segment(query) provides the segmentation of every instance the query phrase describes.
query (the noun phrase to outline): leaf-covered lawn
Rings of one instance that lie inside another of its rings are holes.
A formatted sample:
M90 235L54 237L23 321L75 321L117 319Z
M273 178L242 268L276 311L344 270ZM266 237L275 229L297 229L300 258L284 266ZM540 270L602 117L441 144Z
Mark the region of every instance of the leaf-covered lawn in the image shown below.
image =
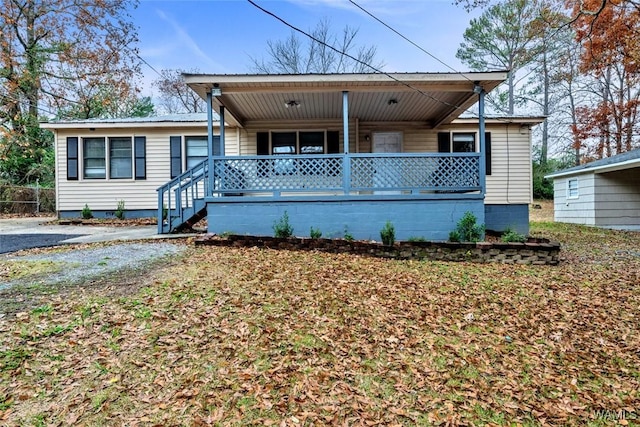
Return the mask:
M565 243L564 260L558 267L430 262L407 262L317 253L207 247L194 247L189 256L158 272L140 293L115 299L95 290L69 298L52 298L50 303L2 322L0 336L0 422L9 425L426 425L636 425L640 421L640 234L536 222L533 234L556 238Z

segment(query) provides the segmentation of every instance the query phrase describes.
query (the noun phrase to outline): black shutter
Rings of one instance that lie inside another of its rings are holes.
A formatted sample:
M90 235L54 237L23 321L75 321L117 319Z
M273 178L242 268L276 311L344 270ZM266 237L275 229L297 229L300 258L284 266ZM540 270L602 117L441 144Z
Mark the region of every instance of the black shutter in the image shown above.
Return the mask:
M447 153L451 152L450 139L450 133L448 132L438 132L438 152L441 153Z
M135 169L135 180L146 180L146 136L134 136L134 147Z
M491 133L489 132L485 132L485 151L486 171L486 175L491 175L492 171L492 154L491 137Z
M269 133L267 132L258 132L257 134L256 141L257 145L256 147L257 151L257 155L268 155L270 154L269 147Z
M78 170L78 137L67 137L66 144L67 142L67 180L78 180L79 173Z
M182 173L182 136L170 136L170 170L171 178L174 178Z
M339 131L327 131L327 153L330 154L336 154L340 153L339 146Z

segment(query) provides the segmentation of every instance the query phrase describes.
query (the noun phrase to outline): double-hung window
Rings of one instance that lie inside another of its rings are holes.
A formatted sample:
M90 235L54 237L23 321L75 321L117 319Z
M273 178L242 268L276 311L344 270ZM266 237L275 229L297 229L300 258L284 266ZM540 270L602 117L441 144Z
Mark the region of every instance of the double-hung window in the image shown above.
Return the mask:
M470 153L477 152L477 133L473 132L438 132L438 151L441 153ZM492 175L492 155L491 132L485 132L485 169L486 175Z
M299 134L299 138L300 154L323 154L325 151L325 132L321 131L316 131L304 132L300 131Z
M208 155L208 136L185 136L186 156L186 168L187 170L193 167L199 163L207 159Z
M451 152L457 153L472 152L476 152L476 143L475 141L476 137L476 133L453 133L451 139Z
M133 179L133 149L131 137L112 137L108 138L100 137L91 137L87 138L83 138L83 179L106 179L107 175L111 179Z
M106 179L106 159L105 138L95 137L93 138L83 138L83 160L84 170L83 177L86 179Z
M132 167L133 163L131 138L127 137L117 137L113 138L109 138L109 173L111 179L131 179L133 175Z
M567 180L567 198L570 199L575 199L579 197L579 186L577 177L572 179Z

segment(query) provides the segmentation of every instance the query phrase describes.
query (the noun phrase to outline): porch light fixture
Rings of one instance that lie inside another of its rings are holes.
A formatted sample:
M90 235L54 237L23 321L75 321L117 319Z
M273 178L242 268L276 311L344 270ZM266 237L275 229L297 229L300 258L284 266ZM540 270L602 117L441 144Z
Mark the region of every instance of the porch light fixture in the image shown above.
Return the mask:
M388 105L394 105L398 104L398 103L397 99L393 98L388 101Z
M298 101L294 100L290 100L290 101L285 102L285 107L287 108L291 108L295 107L298 108L300 107L300 103Z

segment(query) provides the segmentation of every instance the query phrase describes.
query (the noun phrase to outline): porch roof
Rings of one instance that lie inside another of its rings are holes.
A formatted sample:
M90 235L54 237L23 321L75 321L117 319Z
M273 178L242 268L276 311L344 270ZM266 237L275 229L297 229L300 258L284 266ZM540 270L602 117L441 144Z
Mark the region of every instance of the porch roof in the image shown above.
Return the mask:
M478 97L474 90L477 83L488 93L507 78L507 71L447 73L399 73L268 75L263 74L223 75L201 74L184 74L186 83L205 100L209 91L216 87L222 94L214 97L213 108L219 114L221 105L225 107L225 122L241 127L253 122L343 119L342 91L349 91L349 118L357 118L362 122L415 123L430 127L451 122L477 101Z

